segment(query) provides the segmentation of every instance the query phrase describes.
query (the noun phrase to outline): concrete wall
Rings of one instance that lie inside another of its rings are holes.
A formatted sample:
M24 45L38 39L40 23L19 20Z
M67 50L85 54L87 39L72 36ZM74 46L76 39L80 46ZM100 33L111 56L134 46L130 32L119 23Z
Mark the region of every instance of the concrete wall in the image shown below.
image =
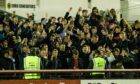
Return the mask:
M0 10L5 10L5 0L0 0Z
M128 0L129 3L127 4L129 4L128 9L128 18L127 16L128 21L131 21L140 20L140 0Z
M56 17L60 16L64 16L65 12L70 8L68 7L73 7L73 9L71 13L72 16L76 16L75 15L79 7L81 7L84 9L92 10L88 8L88 4L87 0L6 0L6 5L7 3L20 4L35 4L36 6L36 8L35 9L17 8L9 8L11 9L6 8L6 11L12 12L13 11L17 11L17 14L22 16L26 16L26 13L35 13L36 18L34 19L39 20L40 20L41 17L45 17L45 13L47 12L48 13L48 17L52 16L56 16ZM97 6L99 9L104 10L113 8L117 9L118 16L120 13L120 0L92 0L91 9L93 6Z
M128 15L128 6L129 8L128 0L121 0L121 13L123 18L126 19L127 19Z
M84 9L88 9L90 11L92 10L88 8L88 4L87 0L43 0L45 1L41 0L40 0L41 2L41 4L43 4L41 8L42 8L43 12L45 9L45 12L48 12L48 16L64 16L65 12L70 8L68 7L73 7L73 9L71 13L72 16L76 16L75 15L79 7L82 7ZM119 14L120 8L120 0L90 0L92 1L91 8L94 6L98 7L99 9L104 10L113 8L117 9L117 10Z

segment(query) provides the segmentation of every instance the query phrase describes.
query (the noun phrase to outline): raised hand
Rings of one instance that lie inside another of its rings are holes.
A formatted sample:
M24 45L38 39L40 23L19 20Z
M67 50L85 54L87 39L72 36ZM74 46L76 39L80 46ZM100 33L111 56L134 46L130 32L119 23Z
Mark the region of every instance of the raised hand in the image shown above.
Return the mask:
M82 7L79 7L78 12L82 11Z
M72 12L70 11L74 8L70 7L68 12Z

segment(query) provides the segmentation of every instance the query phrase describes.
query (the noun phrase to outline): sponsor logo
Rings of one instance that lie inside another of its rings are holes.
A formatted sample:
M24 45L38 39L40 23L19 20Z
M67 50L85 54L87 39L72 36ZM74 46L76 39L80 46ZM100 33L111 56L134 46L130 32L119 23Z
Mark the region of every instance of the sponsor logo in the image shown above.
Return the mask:
M7 7L8 9L13 8L35 8L36 6L32 4L15 4L7 3Z

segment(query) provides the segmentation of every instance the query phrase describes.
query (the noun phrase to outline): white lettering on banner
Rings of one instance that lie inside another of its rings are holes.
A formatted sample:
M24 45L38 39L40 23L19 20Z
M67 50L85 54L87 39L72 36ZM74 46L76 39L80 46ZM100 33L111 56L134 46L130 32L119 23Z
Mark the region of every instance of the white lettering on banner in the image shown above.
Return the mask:
M133 80L129 79L127 80L128 79L124 80L126 79L122 80L117 79L119 80L81 80L81 84L140 84L140 80L139 79L135 79Z

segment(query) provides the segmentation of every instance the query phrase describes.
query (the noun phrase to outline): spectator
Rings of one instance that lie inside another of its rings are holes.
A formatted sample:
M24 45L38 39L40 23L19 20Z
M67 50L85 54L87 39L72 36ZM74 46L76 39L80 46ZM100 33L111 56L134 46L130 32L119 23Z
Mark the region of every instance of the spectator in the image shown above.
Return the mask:
M45 49L41 49L40 53L41 61L41 62L43 69L50 69L51 65L50 67L50 60Z
M69 69L82 69L83 67L82 60L83 59L79 58L79 51L75 49L74 51L73 49L73 55L69 60L69 64L68 62L69 67L68 65Z
M85 45L82 47L82 51L80 52L80 56L78 56L82 59L83 69L87 69L89 67L87 66L89 63L89 59L90 53L89 49L90 49L89 45Z
M4 56L0 57L0 70L15 70L16 69L15 66L15 62L13 58L12 57L11 55L10 57L11 53L9 53L9 52L5 50L4 52L3 50L3 55ZM16 76L14 75L16 74L11 73L13 74L1 74L0 78L5 79L10 79Z
M89 66L90 69L105 69L106 65L106 60L101 56L99 51L97 51L93 59L90 61ZM103 72L95 72L91 73L92 78L98 79L103 78L105 78L105 73Z
M68 61L68 68L71 69L82 69L83 67L82 60L83 59L79 58L79 51L75 49L73 51L73 55ZM76 78L82 75L79 73L73 73L72 76L72 78Z
M24 57L24 70L38 70L42 69L41 62L41 60L38 56L39 52L38 54L38 48L33 48L30 50L30 54L28 56ZM42 76L38 73L25 73L24 75L24 79L40 79L41 77Z
M67 61L69 56L68 55L67 51L66 50L66 45L64 44L60 44L59 49L59 59L61 60L62 66L61 68L63 69L67 69L68 67L68 61Z
M0 63L1 61L0 65L0 69L3 70L14 70L15 69L14 65L14 61L10 58L12 58L12 56L10 56L8 51L4 51L3 54L3 55L0 60L1 60Z
M99 27L99 20L100 16L98 10L98 8L97 7L93 7L92 11L90 16L89 23L90 26L94 26Z
M123 58L123 65L125 69L133 69L134 67L134 57L129 53L128 49L122 49L121 55ZM135 73L130 73L126 72L125 75L126 78L133 78L134 74Z
M51 63L51 69L59 69L63 66L61 66L61 62L59 58L58 57L59 52L58 51L57 49L53 49L50 61Z
M111 68L114 69L124 69L123 62L123 58L120 54L121 52L119 48L115 48L113 51L115 57L115 61L111 63ZM122 72L114 72L116 73L111 73L111 77L116 78L118 78L123 77L124 73Z
M80 66L77 68L83 69L87 69L91 59L93 59L95 54L95 50L99 50L101 55L106 61L107 68L118 69L128 69L139 68L139 61L140 61L139 57L140 49L139 50L140 44L140 32L139 34L140 27L140 23L138 20L131 26L123 17L120 22L117 17L116 11L115 9L107 10L102 14L99 13L100 10L96 7L93 7L91 13L89 13L89 10L80 8L78 10L75 17L69 16L73 9L71 6L67 12L66 12L65 16L56 17L52 15L50 18L46 17L39 22L36 22L33 20L34 16L27 13L27 19L19 19L16 15L15 10L11 16L3 14L0 14L0 54L2 55L5 51L5 55L8 55L8 59L3 56L0 57L1 61L7 59L10 60L11 64L10 66L13 66L13 63L16 67L13 69L23 69L23 63L24 65L23 59L30 53L30 49L34 47L41 48L38 52L41 59L41 64L42 62L43 69L65 69L72 68L73 70L75 56L78 56ZM111 73L114 78L125 76L124 73ZM132 75L127 73L131 79L133 77L133 73ZM113 57L113 61L109 60ZM7 63L7 60L6 60L6 62L1 64ZM74 52L71 51L74 50ZM43 76L46 77L46 75Z
M5 35L3 27L3 24L0 24L0 40L2 43L3 39L4 41Z

